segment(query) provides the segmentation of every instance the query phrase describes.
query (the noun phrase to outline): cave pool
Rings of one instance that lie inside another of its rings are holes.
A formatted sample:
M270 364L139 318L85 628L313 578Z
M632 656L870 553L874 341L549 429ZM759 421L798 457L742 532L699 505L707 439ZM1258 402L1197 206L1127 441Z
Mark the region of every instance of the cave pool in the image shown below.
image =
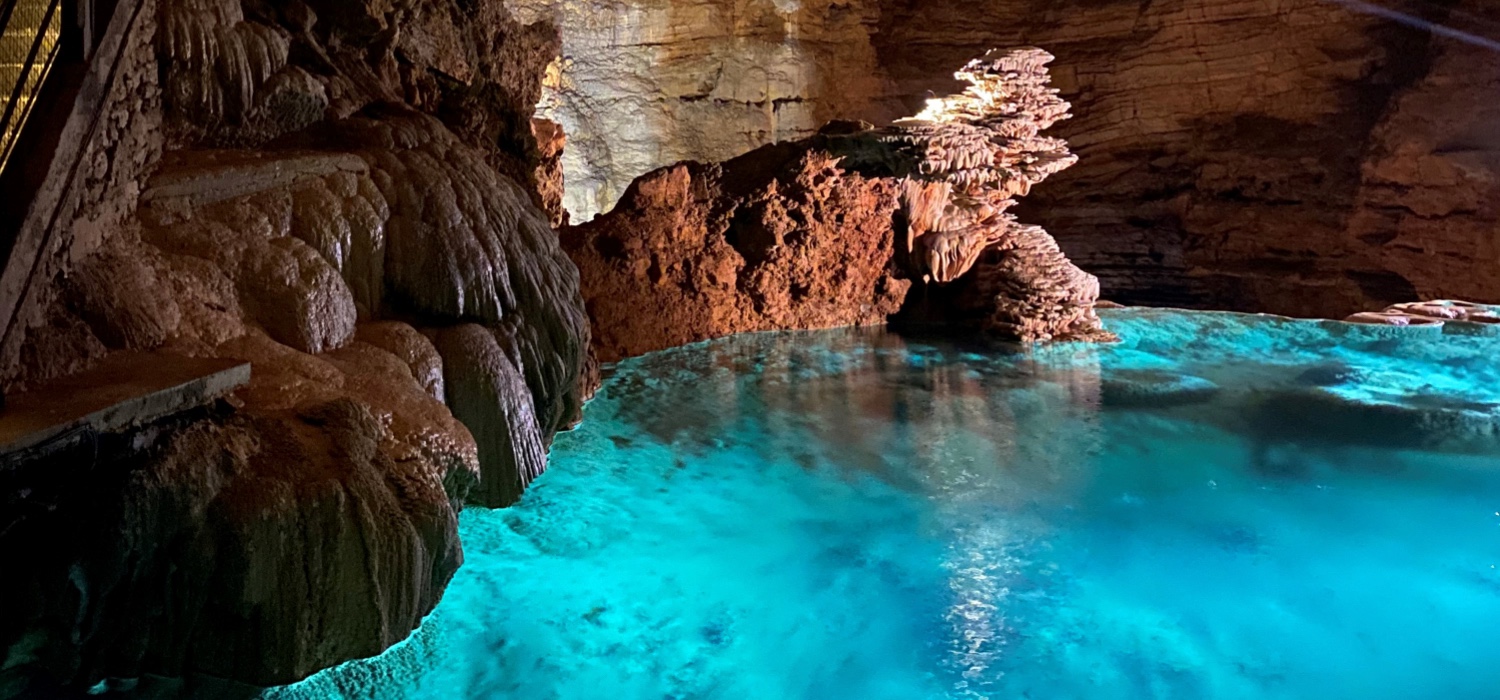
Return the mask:
M420 631L378 658L348 663L267 694L270 700L345 698L619 700L1310 698L1500 698L1500 338L1217 313L1112 309L1102 315L1123 341L1114 345L974 346L865 330L749 334L656 353L613 366L578 430L557 437L548 470L512 509L467 509L460 519L467 560Z

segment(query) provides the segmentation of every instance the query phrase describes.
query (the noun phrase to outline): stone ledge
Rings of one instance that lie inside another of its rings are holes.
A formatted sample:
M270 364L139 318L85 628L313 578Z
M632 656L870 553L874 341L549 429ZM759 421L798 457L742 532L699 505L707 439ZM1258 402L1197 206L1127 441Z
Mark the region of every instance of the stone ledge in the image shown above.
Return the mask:
M289 185L302 178L327 176L341 171L360 173L368 171L366 163L354 154L322 152L263 152L223 150L205 150L170 154L164 158L161 170L151 179L142 197L142 204L152 208L188 212L216 203Z
M117 432L208 404L250 383L250 365L240 361L216 358L190 358L152 353L121 353L110 356L91 370L66 377L10 398L0 414L0 469L18 455L83 428L99 432Z

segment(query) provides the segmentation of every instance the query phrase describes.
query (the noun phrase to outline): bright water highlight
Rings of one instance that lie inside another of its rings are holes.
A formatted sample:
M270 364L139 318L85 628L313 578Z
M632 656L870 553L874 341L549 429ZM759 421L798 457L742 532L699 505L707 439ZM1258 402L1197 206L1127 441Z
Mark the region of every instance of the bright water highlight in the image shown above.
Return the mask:
M1122 344L1021 349L922 342L870 331L756 334L691 346L620 363L577 431L557 437L548 471L513 509L465 511L460 524L467 558L438 608L413 638L376 659L353 662L268 694L273 698L485 698L527 700L1092 698L1495 698L1500 692L1500 467L1496 437L1500 340L1430 334L1418 341L1345 326L1223 314L1129 311L1106 314Z

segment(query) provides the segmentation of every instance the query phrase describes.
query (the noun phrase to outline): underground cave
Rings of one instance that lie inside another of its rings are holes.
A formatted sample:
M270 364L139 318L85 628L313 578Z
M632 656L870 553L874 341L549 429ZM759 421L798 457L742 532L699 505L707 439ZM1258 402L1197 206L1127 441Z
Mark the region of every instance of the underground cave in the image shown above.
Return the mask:
M1464 0L0 0L0 699L573 700L1495 698L1500 597L1500 72L1500 7Z

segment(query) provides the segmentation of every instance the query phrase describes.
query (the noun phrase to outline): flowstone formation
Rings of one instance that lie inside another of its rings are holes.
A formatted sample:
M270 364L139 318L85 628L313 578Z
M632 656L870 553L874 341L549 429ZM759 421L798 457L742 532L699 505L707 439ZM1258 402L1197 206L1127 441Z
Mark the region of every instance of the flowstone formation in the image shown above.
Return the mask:
M1098 281L1071 264L1044 230L1018 223L1008 210L1037 183L1076 161L1063 142L1039 133L1067 115L1068 106L1048 86L1046 51L1026 49L986 54L957 73L971 84L965 93L933 101L921 115L882 130L849 123L833 123L811 139L766 147L719 165L686 162L638 178L613 212L562 232L565 247L579 266L599 359L608 360L743 331L877 324L896 318L914 323L955 324L1022 341L1108 338L1093 311Z
M100 683L155 696L253 695L255 688L288 683L350 658L374 655L407 636L432 609L462 559L455 523L463 505L507 506L543 469L553 433L578 421L582 404L597 385L577 272L548 221L559 214L555 164L562 137L531 121L545 66L558 51L555 27L517 24L498 0L406 4L315 1L142 0L138 14L115 13L128 46L104 118L130 132L89 158L85 198L64 223L3 347L0 376L8 396L47 392L55 380L129 357L142 372L193 357L249 362L250 384L222 401L110 434L74 436L36 454L7 455L0 488L0 559L29 562L0 581L10 612L0 616L0 695L73 696ZM76 546L53 547L58 532Z

